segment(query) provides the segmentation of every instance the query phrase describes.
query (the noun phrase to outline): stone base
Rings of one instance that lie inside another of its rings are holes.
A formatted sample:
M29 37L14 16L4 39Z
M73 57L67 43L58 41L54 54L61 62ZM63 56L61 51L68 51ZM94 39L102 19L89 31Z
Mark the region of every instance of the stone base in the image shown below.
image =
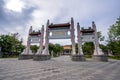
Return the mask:
M93 60L98 61L102 61L107 62L108 60L108 59L107 55L94 55L92 56Z
M72 55L72 61L86 61L86 59L84 55Z
M37 61L41 61L50 60L51 58L51 56L49 55L35 55L33 59L33 60Z
M33 59L33 55L27 55L23 54L25 55L21 54L20 53L18 60L22 60Z

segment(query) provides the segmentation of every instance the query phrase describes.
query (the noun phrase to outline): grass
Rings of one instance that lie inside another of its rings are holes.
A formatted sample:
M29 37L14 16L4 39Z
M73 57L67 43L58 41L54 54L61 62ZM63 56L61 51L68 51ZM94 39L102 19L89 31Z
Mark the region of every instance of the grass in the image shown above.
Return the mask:
M18 58L18 56L2 56L4 57L0 57L1 58Z
M120 56L109 56L110 59L113 59L120 60Z
M120 60L120 56L108 56L108 58L118 60ZM13 55L15 56L8 56L0 57L1 58L18 58L18 55ZM92 58L92 55L85 55L86 58ZM55 56L53 57L57 57L59 56Z
M120 60L120 56L108 56L109 60L110 59ZM92 55L85 55L86 58L92 58Z
M92 55L85 55L86 58L92 58Z

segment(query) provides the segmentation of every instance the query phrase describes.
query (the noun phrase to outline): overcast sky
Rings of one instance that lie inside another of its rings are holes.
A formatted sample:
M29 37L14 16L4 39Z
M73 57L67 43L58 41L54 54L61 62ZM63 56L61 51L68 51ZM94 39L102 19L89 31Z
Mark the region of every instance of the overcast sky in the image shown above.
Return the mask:
M91 22L94 21L95 21L97 28L97 30L102 32L103 35L107 36L108 29L110 25L114 24L116 20L120 15L120 0L0 0L0 34L5 34L17 32L21 34L20 35L24 40L24 44L26 44L27 34L28 36L28 30L30 26L33 26L33 29L38 30L36 29L40 29L42 25L46 25L46 23L48 19L53 23L63 23L70 22L70 18L72 17L74 18L75 26L76 28L76 23L79 22L81 27L86 27L91 26ZM72 43L71 42L71 40L50 40L50 42L54 42L63 44L63 45Z

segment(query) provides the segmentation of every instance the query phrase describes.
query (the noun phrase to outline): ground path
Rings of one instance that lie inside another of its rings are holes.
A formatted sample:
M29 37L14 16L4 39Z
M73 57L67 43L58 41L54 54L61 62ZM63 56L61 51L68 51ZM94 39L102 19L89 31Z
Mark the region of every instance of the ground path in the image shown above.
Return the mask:
M85 62L75 62L71 61L69 56L63 56L56 58L52 58L51 60L45 61L33 61L32 59L30 60L18 60L17 58L11 59L0 59L0 80L120 80L120 61L113 60L109 60L109 62L95 62L90 60Z

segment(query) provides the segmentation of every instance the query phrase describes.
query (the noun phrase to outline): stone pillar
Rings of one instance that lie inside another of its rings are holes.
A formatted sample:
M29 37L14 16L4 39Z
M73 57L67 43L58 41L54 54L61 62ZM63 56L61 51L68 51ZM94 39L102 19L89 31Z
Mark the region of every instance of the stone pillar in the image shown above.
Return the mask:
M83 55L82 46L82 42L81 37L82 33L80 31L80 26L78 22L77 25L77 32L78 44L78 53L79 55Z
M86 61L86 59L84 55L83 56L82 46L82 42L81 37L82 33L80 31L80 26L78 22L77 24L77 32L78 44L78 55L72 55L72 60L75 61Z
M48 27L49 25L49 20L48 20L46 25L46 29L45 42L45 49L41 52L43 53L34 57L34 60L39 61L49 60L51 57L49 53L48 47L49 43L48 35L49 35ZM42 43L42 42L41 41L41 43Z
M92 21L92 26L94 30L94 39L95 37L94 42L95 50L94 51L94 55L99 55L98 52L99 45L97 32L95 23L93 22Z
M92 22L92 26L94 30L94 38L95 38L94 42L95 50L94 48L94 53L92 58L96 61L108 61L108 59L107 55L104 55L104 54L100 48L99 45L99 39L98 38L96 26L94 22Z
M39 48L36 54L37 55L41 55L42 54L43 46L44 34L44 25L42 25L40 38Z
M96 26L94 22L92 22L92 26L94 30L94 38L95 36L94 44L95 46L94 55L103 55L105 54L101 51L103 50L100 50L99 45L99 39L98 38Z
M43 45L44 35L44 25L42 25L41 33L40 42L40 48L43 49Z
M49 42L48 35L49 37L49 32L48 28L49 24L49 20L48 19L46 26L46 30L45 43L45 49L44 49L42 54L45 55L49 55L49 49L48 51Z
M43 52L43 46L44 34L44 25L43 25L41 30L40 43L40 47L35 56L34 55L34 60L37 61L41 61L50 59L50 56L42 53L46 51L45 49ZM45 47L46 47L46 46L45 45Z
M30 50L31 38L30 34L32 31L32 26L30 26L29 33L28 33L27 46L27 50L25 54L32 55L33 55L32 51Z
M33 54L31 50L30 49L30 44L31 38L30 34L32 31L32 25L29 30L27 42L27 46L19 56L19 58L17 59L21 60L28 59L32 59L33 58Z
M74 25L74 21L72 17L71 20L71 27L70 25L71 29L71 36L72 48L72 55L76 55L75 44L75 37L74 30L75 32Z

